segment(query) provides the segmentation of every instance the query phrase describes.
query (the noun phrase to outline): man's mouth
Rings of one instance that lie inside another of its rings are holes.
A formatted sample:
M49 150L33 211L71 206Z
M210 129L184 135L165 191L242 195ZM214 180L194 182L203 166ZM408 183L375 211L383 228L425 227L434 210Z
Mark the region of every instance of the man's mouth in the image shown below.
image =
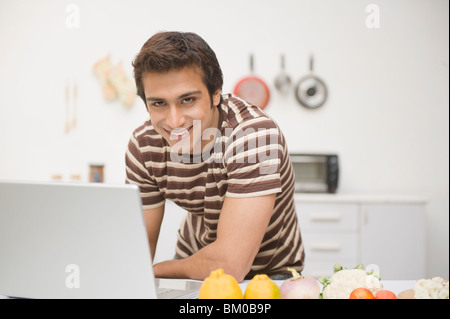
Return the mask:
M189 136L189 133L192 127L186 128L188 129L179 127L177 128L176 128L171 131L170 132L170 140L174 140L179 141L186 137L187 136Z

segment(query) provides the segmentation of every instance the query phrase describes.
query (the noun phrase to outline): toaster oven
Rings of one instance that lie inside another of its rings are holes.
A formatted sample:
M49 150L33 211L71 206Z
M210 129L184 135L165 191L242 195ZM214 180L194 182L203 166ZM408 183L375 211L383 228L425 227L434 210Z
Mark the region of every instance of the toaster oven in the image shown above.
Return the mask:
M295 175L295 192L308 193L336 193L338 185L339 175L339 166L338 155L334 154L309 154L291 153L290 157L293 167Z

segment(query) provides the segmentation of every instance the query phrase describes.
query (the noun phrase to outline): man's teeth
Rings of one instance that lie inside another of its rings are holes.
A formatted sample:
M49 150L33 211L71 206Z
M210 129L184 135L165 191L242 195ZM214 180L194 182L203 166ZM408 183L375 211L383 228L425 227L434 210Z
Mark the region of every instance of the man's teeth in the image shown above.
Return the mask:
M189 132L187 129L183 128L176 128L172 130L170 134L170 139L173 140L180 140L188 134Z

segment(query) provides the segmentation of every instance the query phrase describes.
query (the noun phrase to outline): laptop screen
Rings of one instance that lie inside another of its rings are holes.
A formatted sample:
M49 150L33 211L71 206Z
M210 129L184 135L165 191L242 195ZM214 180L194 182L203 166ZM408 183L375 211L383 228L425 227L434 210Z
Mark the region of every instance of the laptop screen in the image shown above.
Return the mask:
M0 181L0 295L27 298L156 298L156 292L151 259L142 211L141 201L138 188L132 185L82 184L7 182Z

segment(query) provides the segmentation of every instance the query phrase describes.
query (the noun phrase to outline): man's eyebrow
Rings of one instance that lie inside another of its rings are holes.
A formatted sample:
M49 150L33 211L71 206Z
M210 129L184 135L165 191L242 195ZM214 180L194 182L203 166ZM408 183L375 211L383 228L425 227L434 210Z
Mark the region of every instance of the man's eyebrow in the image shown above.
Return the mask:
M177 99L183 99L187 97L192 95L201 94L202 92L201 90L197 90L195 91L191 91L183 94L178 97ZM148 97L147 96L146 101L165 101L165 99L156 97Z
M164 99L155 97L148 97L147 96L146 101L164 101Z
M197 91L193 91L185 93L179 96L178 99L182 99L192 95L200 94L203 92L200 90L195 90Z

